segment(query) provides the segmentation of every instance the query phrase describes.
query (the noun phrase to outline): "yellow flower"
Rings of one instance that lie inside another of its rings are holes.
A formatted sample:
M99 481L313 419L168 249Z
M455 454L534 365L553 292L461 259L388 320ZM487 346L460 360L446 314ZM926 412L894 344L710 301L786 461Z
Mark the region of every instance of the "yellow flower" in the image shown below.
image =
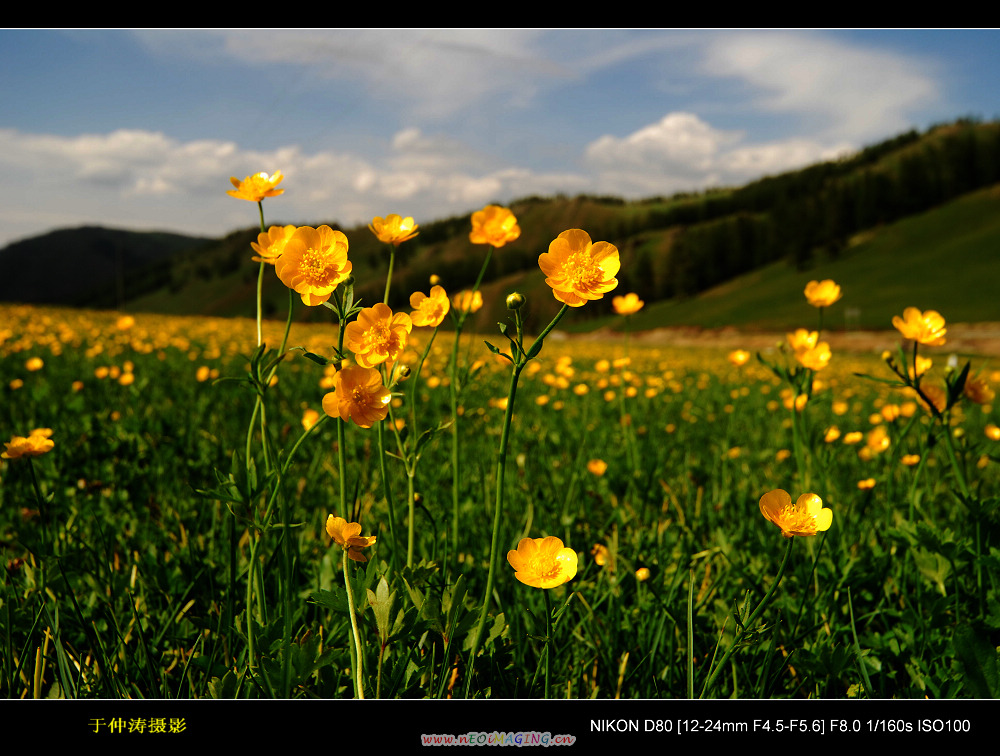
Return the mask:
M369 368L388 360L393 361L397 360L404 348L413 324L410 316L405 313L394 313L385 303L376 303L373 307L363 309L358 315L357 320L350 323L345 327L344 343L355 355L355 360L359 366Z
M444 288L439 285L435 285L431 288L429 297L421 292L415 292L410 297L410 305L414 310L410 315L413 326L421 327L437 327L442 323L450 308L450 303Z
M939 413L943 413L947 406L947 394L945 390L938 385L930 384L921 386L921 391L933 405ZM922 406L929 412L933 413L930 406L924 400L923 396L918 394L917 398Z
M802 349L795 351L795 356L798 362L807 368L816 371L821 370L827 366L832 356L827 342L819 342L812 348Z
M515 577L521 582L529 586L546 589L556 587L569 581L577 574L578 558L576 552L569 548L564 547L563 542L558 537L550 536L543 538L525 538L520 541L516 550L509 551L507 555L508 562L515 571Z
M474 212L471 219L472 229L469 239L473 244L490 244L495 248L499 248L510 242L515 241L520 235L520 229L517 223L517 219L509 209L494 205L488 205L481 210Z
M806 286L804 292L809 304L815 307L823 307L830 306L841 298L841 288L833 281L828 279L821 281L810 281Z
M814 331L809 331L803 328L798 328L796 331L786 334L787 345L795 352L813 349L817 347L818 336L818 332Z
M612 299L612 304L616 313L620 315L628 315L633 314L641 310L644 305L644 301L640 299L635 293L630 293L624 296L617 296Z
M928 358L921 355L917 355L915 361L915 368L912 364L908 366L907 371L911 379L913 379L917 376L921 376L927 372L932 366L933 362L932 358Z
M11 459L40 456L48 452L54 447L54 443L51 439L52 430L45 428L33 429L28 437L13 436L10 442L5 442L6 450L0 454L2 458Z
M996 441L1000 441L1000 426L991 423L986 425L984 429L985 435L990 439Z
M25 368L29 371L37 371L43 368L44 364L43 360L39 357L35 356L28 359L25 364Z
M259 233L256 242L251 242L251 247L258 254L251 259L256 262L263 262L273 265L282 254L287 243L297 229L293 224L284 226L271 226L266 233Z
M779 527L784 537L801 536L813 536L820 532L828 530L832 522L832 510L823 507L822 499L818 495L811 493L802 494L793 505L789 494L783 490L777 489L764 494L761 498L759 504L760 511L765 518Z
M397 246L401 243L411 239L418 235L418 226L412 217L403 218L396 214L390 214L385 218L375 217L369 225L369 229L381 242Z
M891 442L887 432L884 426L880 425L870 431L867 437L866 444L867 448L873 453L880 453L889 447Z
M255 202L259 202L268 197L278 196L283 193L283 189L273 188L284 179L281 171L277 171L271 176L263 172L247 176L242 182L234 176L230 180L235 189L227 191L227 194L236 198Z
M873 488L876 484L876 480L872 478L862 480L858 481L857 485L858 489L863 490L869 490Z
M907 454L902 456L900 460L903 465L908 466L913 466L919 463L920 459L920 454Z
M839 428L836 426L831 426L825 431L824 440L827 443L831 443L839 438L841 434Z
M977 404L988 404L992 402L995 397L995 392L989 385L985 379L968 375L963 390L964 395L971 401Z
M452 299L452 304L458 312L463 312L474 313L480 309L483 305L483 299L480 291L465 290L455 295Z
M348 366L337 372L334 378L334 391L326 394L322 400L322 408L327 415L334 418L339 418L345 422L353 420L359 427L370 428L374 423L385 419L391 399L391 391L383 385L381 374L378 370L367 367Z
M119 317L116 322L116 328L119 330L125 331L131 328L135 323L135 317L126 314Z
M893 422L898 418L901 412L900 407L895 404L886 404L881 409L881 417L887 422Z
M783 402L785 408L791 410L793 409L798 412L801 412L807 404L809 398L807 394L801 394L794 396L790 394L784 397Z
M596 476L604 476L608 466L607 463L600 459L590 459L587 464L587 468L589 472Z
M367 558L359 550L371 546L377 541L375 536L364 537L360 535L361 529L360 523L348 522L343 518L330 514L326 523L326 530L333 541L346 550L349 558L356 561L367 562Z
M304 430L308 431L314 426L319 419L319 414L315 409L307 408L304 412L301 421Z
M280 280L288 287L299 293L304 304L312 307L328 300L333 292L351 273L352 263L347 259L348 240L341 231L323 225L317 228L305 226L297 228L285 244L283 253L276 259L275 270Z
M595 544L591 550L591 554L594 558L594 562L599 566L608 566L609 571L614 571L614 561L607 547L601 544Z
M921 344L935 346L944 344L946 331L944 318L936 311L930 310L923 312L914 307L906 307L903 313L903 317L894 316L891 323L905 338L913 340Z
M640 582L647 580L650 576L650 570L646 567L639 567L635 572L636 579Z
M735 366L739 367L745 364L749 360L751 356L750 352L741 349L737 349L729 353L727 357L728 361Z
M619 284L615 276L620 268L619 252L615 246L607 242L592 243L590 236L581 229L571 229L561 233L549 246L549 251L540 255L538 259L539 267L546 276L545 283L550 286L556 299L572 307L583 306L587 301L602 299L605 293L612 291Z

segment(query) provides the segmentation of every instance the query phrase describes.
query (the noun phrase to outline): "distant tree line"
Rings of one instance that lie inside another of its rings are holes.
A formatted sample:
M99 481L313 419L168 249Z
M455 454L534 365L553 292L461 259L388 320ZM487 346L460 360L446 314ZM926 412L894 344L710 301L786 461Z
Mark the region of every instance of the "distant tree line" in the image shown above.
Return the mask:
M729 193L720 193L650 213L650 225L678 227L668 244L646 249L645 254L665 258L639 267L654 274L637 279L635 289L657 298L687 296L782 258L803 269L818 257L835 258L857 232L928 210L961 195L1000 181L1000 123L979 124L966 119L930 129L923 138L914 130L842 160L823 163L796 172L765 178Z

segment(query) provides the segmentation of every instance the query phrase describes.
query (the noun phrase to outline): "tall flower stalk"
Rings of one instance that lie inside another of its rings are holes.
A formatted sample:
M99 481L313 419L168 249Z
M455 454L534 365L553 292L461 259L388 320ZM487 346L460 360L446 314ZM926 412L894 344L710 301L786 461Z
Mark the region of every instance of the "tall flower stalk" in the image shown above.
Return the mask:
M506 306L514 315L514 334L506 324L501 324L500 331L508 340L511 352L507 353L487 342L489 350L511 362L511 374L498 452L495 501L488 576L483 602L471 649L465 696L469 696L476 657L484 632L493 590L503 512L507 450L519 378L526 365L540 353L545 339L571 307L580 307L588 301L599 299L618 285L616 276L620 268L620 257L616 247L607 242L593 243L587 233L579 229L563 231L549 246L549 252L539 255L539 266L546 275L546 282L552 289L554 297L563 304L553 319L536 338L529 348L524 345L523 319L521 311L526 299L516 292L507 297Z
M732 655L740 648L745 637L756 632L755 624L772 601L783 576L796 537L809 537L828 530L832 523L832 510L823 507L823 502L818 495L810 493L802 494L793 505L788 492L778 489L764 494L759 501L759 508L765 519L779 527L787 543L778 571L770 587L752 611L744 610L738 620L736 636L730 646L712 670L702 689L701 698L711 691L715 681Z
M452 474L452 545L451 550L453 567L457 566L458 550L460 471L458 401L463 387L459 377L459 351L462 333L467 317L482 306L482 299L479 288L491 260L493 250L500 248L520 237L520 228L516 218L510 210L496 205L489 205L474 213L471 218L472 229L469 236L471 243L488 245L487 254L472 289L458 294L451 311L455 328L450 367L450 385L452 444L451 452Z

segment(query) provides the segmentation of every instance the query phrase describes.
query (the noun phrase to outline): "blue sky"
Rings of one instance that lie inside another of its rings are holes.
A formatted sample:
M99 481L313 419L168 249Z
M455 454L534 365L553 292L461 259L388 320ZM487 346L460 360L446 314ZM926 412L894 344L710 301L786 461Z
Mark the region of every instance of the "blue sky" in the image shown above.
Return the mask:
M394 212L427 222L533 194L610 194L633 198L732 185L836 156L909 130L969 115L991 120L999 116L1000 32L991 30L409 30L28 30L0 29L0 90L5 106L0 114L0 245L55 228L88 224L218 235L257 223L256 207L227 197L228 177L282 170L286 194L264 203L267 222L352 225Z

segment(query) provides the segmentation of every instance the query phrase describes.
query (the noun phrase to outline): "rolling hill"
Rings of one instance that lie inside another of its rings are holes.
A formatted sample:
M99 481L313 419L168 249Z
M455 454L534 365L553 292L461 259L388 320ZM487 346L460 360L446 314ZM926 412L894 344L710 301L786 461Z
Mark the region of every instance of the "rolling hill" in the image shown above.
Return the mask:
M939 309L952 321L1000 321L993 285L1000 277L1000 123L962 120L918 132L911 131L842 159L763 179L741 187L627 202L611 196L528 197L509 204L519 219L522 237L494 253L482 285L487 306L478 314L481 331L506 318L503 297L516 288L528 297L528 329L548 320L558 308L537 266L537 256L562 229L585 228L594 240L612 241L622 254L619 292L636 291L648 305L631 320L634 330L678 325L790 328L801 318L802 288L811 279L832 278L843 285L846 297L827 314L829 328L881 328L905 306ZM212 241L176 234L147 234L87 228L55 232L0 249L0 264L16 273L0 282L0 300L39 302L166 313L253 316L258 268L251 260L250 244L260 229L246 228ZM450 293L472 285L486 252L468 241L469 215L420 223L420 235L398 248L389 305L405 309L410 292L429 289L429 276L436 274ZM342 229L349 238L358 296L368 304L381 300L389 254L365 226ZM563 324L568 331L622 326L607 298L581 309ZM265 271L264 316L285 319L289 293L271 272ZM296 305L296 320L330 320L328 310Z

